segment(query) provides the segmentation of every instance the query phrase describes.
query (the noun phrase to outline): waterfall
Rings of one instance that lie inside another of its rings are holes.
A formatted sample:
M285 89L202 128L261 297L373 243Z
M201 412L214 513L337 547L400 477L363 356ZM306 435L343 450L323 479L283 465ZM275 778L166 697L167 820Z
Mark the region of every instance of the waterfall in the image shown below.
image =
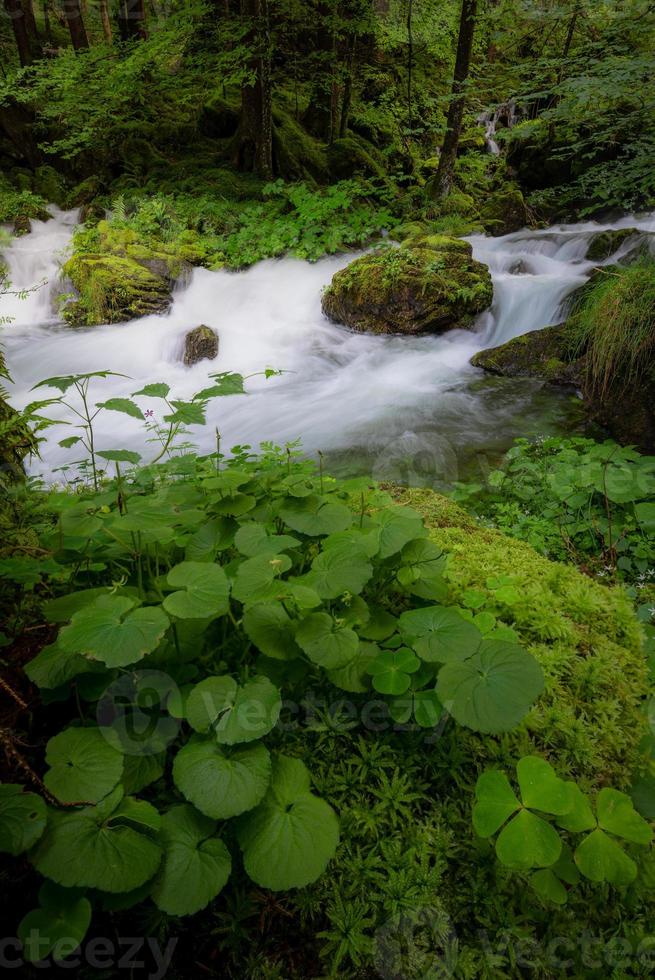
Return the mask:
M14 382L10 389L12 402L20 407L35 399L31 387L46 376L107 369L127 376L93 382L93 401L130 394L152 381L167 381L175 398L187 398L206 385L210 372L234 371L249 375L271 366L286 373L268 380L258 375L247 382L249 394L210 401L206 427L191 427L190 438L200 451L212 452L217 425L225 447L271 440L277 444L300 439L306 452L327 451L335 468L416 482L455 478L463 462L486 452L497 458L518 435L535 435L565 427L571 397L545 390L533 382L489 378L468 363L476 351L561 320L568 296L586 280L594 264L584 258L591 236L607 228L633 227L655 232L655 216L626 217L609 224L591 222L516 233L500 238L470 237L475 257L489 265L494 283L494 305L478 319L475 331L453 331L441 336L403 337L357 334L327 321L321 314L321 293L336 271L353 260L353 253L327 258L313 264L290 258L264 261L242 273L195 269L188 283L177 288L170 311L122 324L72 329L58 322L51 300L62 287L57 278L59 264L77 215L55 211L51 222L34 222L31 234L14 240L5 253L14 287L27 288L46 279L48 283L24 298L0 297L0 315L14 320L0 327L0 338ZM95 441L101 449L132 448L149 458L154 454L144 422L111 412L98 415ZM186 332L202 322L216 329L220 339L219 358L185 368L180 357ZM74 432L69 425L46 430L41 459L33 464L33 472L47 475L76 457L57 443ZM159 418L166 412L162 401L140 398L140 405ZM64 418L66 411L53 408L50 414ZM613 259L626 252L627 242Z
M512 99L492 109L479 113L476 122L485 127L485 140L487 151L494 156L500 155L500 148L495 138L497 131L498 124L502 123L505 128L510 129L517 123L518 113L516 104Z

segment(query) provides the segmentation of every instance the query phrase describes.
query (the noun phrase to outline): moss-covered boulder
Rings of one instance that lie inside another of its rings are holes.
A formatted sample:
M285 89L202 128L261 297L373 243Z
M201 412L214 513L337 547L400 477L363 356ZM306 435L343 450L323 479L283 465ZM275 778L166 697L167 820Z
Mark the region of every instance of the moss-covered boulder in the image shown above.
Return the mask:
M185 365L190 366L202 360L214 359L218 356L219 340L217 333L211 328L203 324L186 333L183 360Z
M170 282L131 259L112 255L82 255L74 257L65 264L63 272L77 290L77 297L68 302L63 311L64 319L72 326L89 326L126 321L150 314L164 312L171 303Z
M384 163L380 155L373 146L361 137L351 135L335 141L328 147L327 156L330 178L334 180L346 180L355 176L380 178L385 175Z
M627 229L609 230L600 232L591 238L586 254L586 258L592 261L604 261L614 254L629 238L640 235L639 229L633 228L625 228Z
M476 316L490 305L494 293L488 267L472 259L471 245L460 240L435 235L411 239L400 248L386 247L359 258L335 275L323 295L322 307L326 316L355 330L381 334L417 335L427 333L441 333L454 328L470 329Z
M486 231L495 236L501 236L521 229L530 223L530 216L522 193L518 187L512 186L506 186L491 193L484 202L480 210L481 220Z
M125 321L146 315L165 311L171 303L173 283L188 274L192 263L201 263L204 254L197 235L189 231L169 246L163 243L150 244L147 239L141 239L133 229L117 226L103 219L95 227L82 229L74 238L74 254L63 266L63 274L72 284L76 294L65 302L62 312L65 320L72 325L93 325Z
M471 358L471 364L495 375L507 377L535 378L557 386L573 386L577 388L581 386L584 373L584 359L572 355L570 334L564 324L545 328L521 335L501 345L481 351Z

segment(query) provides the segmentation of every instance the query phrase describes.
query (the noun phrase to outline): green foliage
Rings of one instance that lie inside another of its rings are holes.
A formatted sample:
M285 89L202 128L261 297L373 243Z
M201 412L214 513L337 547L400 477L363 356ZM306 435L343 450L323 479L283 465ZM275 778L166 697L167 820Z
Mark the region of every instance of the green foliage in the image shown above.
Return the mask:
M476 800L473 810L473 825L479 837L488 838L500 831L495 846L498 861L513 870L550 869L533 873L529 879L540 898L561 905L569 898L564 883L575 886L580 879L574 868L595 883L607 882L616 886L626 886L637 877L637 865L614 838L634 844L648 846L654 837L651 827L636 811L629 796L614 789L604 788L597 794L595 815L588 798L575 782L560 779L550 764L540 757L526 756L519 761L516 768L521 800L516 797L505 773L498 770L488 770L479 777L476 786ZM574 835L587 834L575 847L572 866L570 859L572 846L560 836L562 830Z
M491 473L487 485L459 484L454 494L457 499L507 533L527 541L544 554L590 567L601 578L618 577L639 587L648 582L655 559L655 528L652 499L655 491L655 459L609 441L601 443L582 438L564 439L553 437L532 444L520 439L507 455L501 468Z
M652 259L639 261L622 270L610 269L595 278L585 290L566 325L576 354L586 354L587 386L590 394L606 402L610 397L618 400L626 389L639 385L650 370L655 346L655 263Z

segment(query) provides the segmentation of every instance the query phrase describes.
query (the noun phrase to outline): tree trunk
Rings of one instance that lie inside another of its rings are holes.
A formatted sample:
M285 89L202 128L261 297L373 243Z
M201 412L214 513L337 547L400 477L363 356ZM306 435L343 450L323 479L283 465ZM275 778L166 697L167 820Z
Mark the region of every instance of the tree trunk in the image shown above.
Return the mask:
M330 4L322 1L316 9L316 19L317 31L315 45L315 53L320 57L314 72L315 77L311 90L308 104L301 121L308 132L320 139L331 142L336 134L338 109L338 87L335 75L337 54Z
M25 14L28 33L31 38L36 42L38 42L38 32L34 12L32 0L22 0L22 4Z
M251 52L248 65L254 77L249 84L243 84L241 91L241 118L235 141L234 163L240 170L253 171L268 180L273 176L273 137L270 50L268 18L268 0L241 0L241 16L249 22L245 42Z
M447 197L451 190L465 104L465 86L469 73L471 55L474 36L477 7L477 0L462 0L460 24L453 83L447 121L446 131L435 182L434 195L437 199Z
M100 0L100 14L104 37L107 43L112 44L113 36L108 6L108 0Z
M32 56L26 16L22 6L21 0L4 0L4 4L7 15L11 21L21 67L29 66L32 62Z
M89 42L83 18L79 0L63 0L63 7L66 20L69 30L73 47L77 51L84 50L89 48Z
M121 40L125 41L143 39L147 39L146 18L144 0L121 0L119 12L119 29Z

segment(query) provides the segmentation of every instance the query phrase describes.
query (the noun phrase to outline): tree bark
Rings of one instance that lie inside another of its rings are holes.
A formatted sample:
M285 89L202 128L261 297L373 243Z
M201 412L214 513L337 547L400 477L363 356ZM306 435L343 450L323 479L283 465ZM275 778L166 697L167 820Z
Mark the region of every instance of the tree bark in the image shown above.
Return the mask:
M316 64L314 81L311 90L308 105L302 117L303 126L315 137L331 142L336 134L338 109L338 87L335 75L337 56L336 43L332 21L330 3L320 2L316 9L316 22L317 30L315 44L315 52L321 60Z
M146 18L144 0L121 0L119 12L119 29L121 40L125 41L143 39L147 39Z
M447 197L451 190L465 104L465 86L469 73L477 10L477 0L462 0L462 4L454 75L445 136L435 181L434 196L438 198Z
M235 137L234 164L241 170L252 171L269 180L273 174L273 135L270 48L268 18L268 0L241 0L241 15L247 22L247 32L245 42L251 52L248 65L254 77L249 83L241 87L241 114L239 128Z
M25 67L32 64L32 54L26 16L22 5L21 0L4 0L4 4L6 12L11 21L21 67Z
M85 50L89 48L89 43L80 5L80 0L63 0L63 7L66 20L69 30L73 47L77 51Z
M107 43L112 44L113 36L108 6L108 0L100 0L100 14L104 37Z

